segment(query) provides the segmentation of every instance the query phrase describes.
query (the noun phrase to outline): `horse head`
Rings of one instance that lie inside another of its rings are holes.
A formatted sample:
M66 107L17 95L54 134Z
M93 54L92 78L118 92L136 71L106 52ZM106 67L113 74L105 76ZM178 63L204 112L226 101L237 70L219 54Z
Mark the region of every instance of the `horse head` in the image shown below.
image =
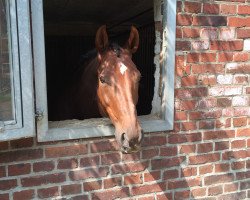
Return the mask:
M98 72L98 79L97 94L99 110L102 115L110 118L115 128L115 135L117 140L121 147L122 152L129 153L139 150L143 136L143 132L138 120L136 106L138 99L138 88L140 77L141 75L132 59L132 54L137 51L139 43L139 34L137 29L132 25L128 40L123 47L110 43L105 26L102 26L97 30L95 42L97 51L97 58L99 63Z

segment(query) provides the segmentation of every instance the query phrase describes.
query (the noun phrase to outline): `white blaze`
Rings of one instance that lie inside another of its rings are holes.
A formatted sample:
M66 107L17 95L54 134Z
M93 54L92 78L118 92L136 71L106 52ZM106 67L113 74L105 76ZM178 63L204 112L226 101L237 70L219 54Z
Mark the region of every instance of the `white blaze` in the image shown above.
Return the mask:
M123 76L125 72L126 72L127 68L122 62L120 65L120 71Z

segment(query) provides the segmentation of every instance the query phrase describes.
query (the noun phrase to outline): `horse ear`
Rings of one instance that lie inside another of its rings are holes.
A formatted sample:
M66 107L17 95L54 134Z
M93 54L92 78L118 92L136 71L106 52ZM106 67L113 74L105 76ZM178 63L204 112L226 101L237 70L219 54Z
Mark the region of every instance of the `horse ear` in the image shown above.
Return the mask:
M129 38L125 46L125 48L127 48L131 53L135 53L137 51L139 44L139 34L137 29L135 28L137 27L131 26L131 29Z
M104 50L108 45L108 37L106 29L106 25L104 25L100 27L97 31L95 41L96 48L99 53L103 52Z

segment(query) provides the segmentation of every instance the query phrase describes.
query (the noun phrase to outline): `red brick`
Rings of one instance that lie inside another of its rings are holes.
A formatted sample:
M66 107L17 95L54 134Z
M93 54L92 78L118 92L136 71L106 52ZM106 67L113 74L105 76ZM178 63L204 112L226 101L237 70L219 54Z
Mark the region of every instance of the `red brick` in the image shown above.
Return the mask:
M176 41L176 51L187 51L191 50L191 45L190 41Z
M237 150L239 151L233 150L235 151L231 151L225 152L222 154L222 158L225 160L238 159L250 157L250 150Z
M182 38L183 36L182 37L182 32L181 28L178 28L177 26L176 31L176 38Z
M184 11L187 13L200 13L201 11L201 3L195 2L184 2Z
M38 197L42 199L47 198L49 198L59 196L59 191L57 186L52 187L39 189L37 191Z
M193 28L188 27L184 27L182 28L183 34L183 38L199 38L200 34L200 28L196 28L192 27Z
M190 14L177 14L177 18L176 22L178 26L187 26L192 24L192 15Z
M196 122L181 122L181 130L184 131L188 131L191 130L189 131L197 130L197 127Z
M62 185L61 187L61 191L62 195L78 194L82 192L81 191L82 185L80 184L74 184L70 185ZM86 184L85 182L84 185Z
M3 190L9 190L13 188L17 187L17 180L15 179L10 179L8 180L0 180L0 191Z
M182 89L178 89L174 90L177 92L175 94L177 98L182 99L189 98L198 97L202 97L207 96L208 92L208 88L204 87L200 87L198 88Z
M217 84L216 83L216 77L213 75L200 75L199 78L200 85L205 85L209 86Z
M46 157L51 158L63 157L68 156L72 156L83 155L87 153L88 152L87 145L83 144L77 144L68 146L54 147L48 147L45 149L45 153Z
M97 156L90 156L83 158L81 158L80 163L80 167L85 167L94 166L98 166L100 162L100 158L98 154Z
M139 172L143 171L147 168L149 163L147 162L143 162L139 163L134 163L120 164L116 164L111 166L112 175L113 174L121 174L128 173Z
M221 4L220 13L223 14L236 14L237 9L237 5L223 4Z
M180 180L170 180L168 184L168 189L174 189L183 188L187 188L191 187L198 186L202 183L201 182L200 178L188 178L190 179Z
M9 200L9 194L0 194L0 199L3 200Z
M181 77L184 76L186 76L190 74L191 72L191 66L189 65L184 65L182 66L177 66L176 69L176 74Z
M5 150L7 150L8 149L9 143L5 141L4 142L0 142L0 151Z
M181 173L181 177L183 177L196 176L197 174L197 168L195 167L186 167L188 168L183 168Z
M35 194L34 190L25 190L18 192L14 192L13 197L14 200L21 200L19 199L25 200L29 200L34 199Z
M227 98L221 97L223 98L219 98L218 97L217 102L218 107L230 107L232 104L232 98Z
M8 168L8 175L11 176L16 176L20 175L29 174L31 171L31 164L19 164L15 165L9 165Z
M185 159L185 157L183 156L180 157L166 158L165 158L153 160L151 161L151 165L153 170L162 169L169 168L167 167L179 166L181 162L182 163Z
M203 139L205 140L209 140L222 139L233 138L235 137L235 133L234 130L227 130L223 131L224 130L220 131L210 131L204 132L204 134Z
M228 21L228 25L231 27L249 27L250 25L250 17L229 17Z
M215 170L216 174L218 172L228 172L230 167L231 166L227 163L221 163L219 164L215 164Z
M34 172L51 171L55 168L55 165L53 161L43 161L41 162L37 162L33 164L33 170Z
M241 129L237 129L236 136L239 137L248 137L250 134L250 128L243 128Z
M185 76L187 77L182 77L181 82L181 84L183 87L188 86L192 86L197 85L197 76Z
M190 144L192 145L181 145L180 149L180 153L182 154L185 153L183 154L195 153L196 149L196 145L194 144Z
M220 5L218 4L210 4L207 3L203 4L203 12L207 14L219 14Z
M114 177L116 178L111 178L105 179L103 180L104 184L103 182L104 186L104 189L111 188L118 186L121 186L122 184L122 178L120 177Z
M215 151L224 150L229 149L229 142L227 141L224 141L220 142L216 142L215 145Z
M140 158L140 153L142 152L139 151L137 152L133 152L129 154L121 154L122 158L121 157L122 162L129 162L134 161L132 162L138 161L142 158Z
M213 167L210 165L206 165L199 167L199 174L201 175L211 173L213 171Z
M58 163L57 168L60 169L73 169L78 167L78 160L76 158L72 158L72 159L59 160Z
M183 120L187 120L187 112L183 111L176 111L175 114L175 121Z
M163 183L159 183L148 185L139 186L135 186L131 188L131 194L134 195L140 195L144 194L153 193L164 191L166 190L166 184L165 182Z
M233 57L233 61L240 62L244 62L249 60L249 53L243 52L237 52L235 53L234 53Z
M88 195L76 195L78 196L74 196L69 199L73 200L89 200L89 199Z
M108 167L101 167L99 168L90 168L81 170L71 171L69 173L70 180L75 181L80 180L84 180L90 178L95 178L106 177L108 175L109 171Z
M199 62L199 60L200 54L198 53L189 53L187 56L187 62L190 63L194 63L192 62L196 63L194 62Z
M124 184L126 185L141 184L142 184L142 175L140 174L134 174L132 175L128 175L124 177Z
M223 190L222 186L220 184L219 186L215 186L211 187L208 188L208 195L211 196L215 196L221 194L222 194Z
M183 110L192 110L196 108L197 106L197 101L195 100L182 100L184 101L180 101L180 109ZM190 81L187 79L185 79L185 81Z
M214 53L201 53L200 56L200 61L203 62L215 62L216 60L216 54Z
M5 166L0 166L0 178L3 177L7 176L6 175L6 171Z
M249 179L250 177L250 171L245 171L241 172L237 172L236 175L236 180L239 179L237 180L242 180Z
M233 121L233 125L236 127L246 126L247 124L247 117L243 117L239 118L234 118Z
M160 156L173 156L177 155L177 147L176 146L173 146L169 147L164 147L160 148Z
M66 181L66 174L64 173L57 173L53 174L48 174L44 175L32 176L25 178L21 178L21 183L23 187L39 186L44 184L57 183L61 183L65 181Z
M201 74L208 73L210 74L223 73L225 69L224 68L221 64L193 64L192 67L192 72L195 74Z
M92 200L96 200L105 199L110 200L119 199L123 198L130 197L129 188L116 188L118 189L104 190L106 191L94 192L92 195Z
M232 182L234 179L234 178L233 174L232 174L228 173L230 174L220 175L212 175L204 178L204 181L205 185L211 185L215 184L224 183Z
M176 191L174 194L174 199L189 199L190 193L190 191L188 190L184 191Z
M221 195L218 199L219 200L231 200L242 199L246 199L246 192L244 191L242 192L233 193Z
M250 15L250 5L238 5L238 14L245 15Z
M198 148L197 153L207 153L212 151L213 149L213 143L201 143L203 144L198 144L197 146Z
M153 147L157 146L161 146L166 144L167 142L166 136L153 136L149 137L145 137L142 143L142 146L149 147L153 146Z
M213 50L217 50L234 51L239 51L243 49L243 41L241 40L236 40L232 41L211 41L210 49Z
M149 182L159 180L161 179L161 172L159 171L150 171L152 172L148 172L144 173L144 182Z
M119 153L111 153L107 154L101 155L101 164L104 165L110 165L114 163L119 163L121 160L121 154Z
M240 39L250 38L250 28L238 28L237 31L237 38Z
M192 197L196 198L205 196L206 194L206 188L195 188L197 189L192 189L191 192Z
M101 180L99 181L95 181L87 182L83 183L84 191L88 191L87 192L95 190L100 190L102 187L102 182ZM81 188L79 185L79 190L77 190L77 193L79 193L82 191L80 190Z
M173 197L172 193L164 193L162 194L157 194L157 200L173 200L172 195Z
M106 152L111 151L115 151L119 150L119 147L116 141L102 141L100 142L96 142L90 145L91 151L93 153Z
M150 148L152 149L148 149L142 150L142 159L151 159L159 155L159 149L157 148Z
M166 180L175 179L179 177L179 174L178 170L174 169L172 170L168 170L164 171L163 176L163 180Z
M189 134L173 134L169 135L168 142L171 144L176 144L180 143L193 142L201 141L201 133L193 133Z
M233 61L233 53L231 52L219 52L218 55L218 62L228 62Z
M23 138L25 139L21 139L10 141L10 145L12 149L17 149L21 148L32 147L34 142L33 143L33 138Z
M231 142L231 149L244 148L246 148L246 141L244 140L235 140Z
M43 153L42 149L31 149L27 150L20 150L16 151L4 152L0 153L0 163L5 163L21 161L26 161L31 160L38 159L43 157Z
M215 122L213 121L209 121L205 120L203 121L199 121L199 129L213 129L215 126Z
M237 191L238 189L238 183L228 183L230 184L225 184L224 186L224 190L226 193L229 192Z
M245 161L239 161L231 163L231 168L234 170L238 170L246 168L245 167Z
M192 25L199 26L199 25L202 26L223 26L227 25L227 18L223 16L194 16L193 18Z
M189 159L189 164L194 165L200 164L204 164L210 162L215 162L220 160L220 155L217 153L213 153L215 154L207 154L194 156L190 156Z

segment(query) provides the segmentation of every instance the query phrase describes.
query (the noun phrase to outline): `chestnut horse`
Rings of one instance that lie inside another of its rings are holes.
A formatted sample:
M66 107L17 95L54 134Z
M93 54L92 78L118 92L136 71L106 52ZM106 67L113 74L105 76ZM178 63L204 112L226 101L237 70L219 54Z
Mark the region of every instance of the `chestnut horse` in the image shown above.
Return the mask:
M79 78L75 80L75 84L71 85L70 90L68 90L67 95L61 98L63 103L57 111L57 115L61 115L59 119L82 119L96 117L100 115L104 117L109 117L115 128L115 134L117 141L120 145L122 152L127 153L138 151L143 137L143 133L137 117L136 105L138 100L138 86L140 78L140 74L132 60L132 54L137 51L139 43L139 34L137 29L132 25L128 40L122 48L116 44L110 43L107 35L106 26L101 26L97 31L95 40L96 50L97 51L92 58L86 61L84 69L76 74Z

